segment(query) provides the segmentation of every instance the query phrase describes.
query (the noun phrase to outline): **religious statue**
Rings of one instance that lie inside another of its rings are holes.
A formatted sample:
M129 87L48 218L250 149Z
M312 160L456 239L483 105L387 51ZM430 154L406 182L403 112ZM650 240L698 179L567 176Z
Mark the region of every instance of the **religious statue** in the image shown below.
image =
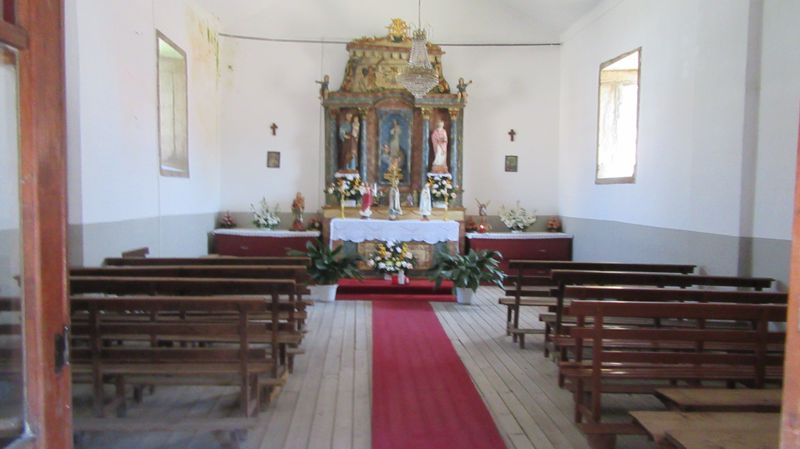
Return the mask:
M362 192L360 214L363 219L368 219L372 216L371 206L375 197L377 196L377 184L375 184L371 187L367 182L362 187Z
M444 122L440 120L437 123L437 128L432 132L431 136L434 152L434 159L431 168L431 173L444 174L449 174L447 163L447 151L448 137L446 132L444 129Z
M330 79L329 75L325 74L322 81L314 81L318 84L320 84L320 91L319 89L320 95L320 100L324 100L328 98L329 85Z
M339 127L340 153L340 171L348 173L356 173L358 168L358 154L360 123L359 118L348 111L345 115L345 119L341 122Z
M460 101L466 101L467 95L466 91L468 86L474 81L470 80L469 82L465 82L463 77L461 77L458 81L457 87L458 93L458 97Z
M488 201L483 203L476 198L476 203L478 204L478 208L480 219L480 224L476 228L477 232L482 233L487 232L490 228L490 226L486 224L486 219L488 215L488 207L491 202L492 201Z
M401 206L399 187L399 180L402 179L402 172L396 163L393 163L384 175L385 179L389 181L391 186L389 192L389 220L396 220L398 216L402 215L403 213Z
M422 190L420 194L419 207L419 212L423 219L421 220L428 221L432 211L432 204L430 187L430 183L425 183Z
M406 196L406 205L409 207L413 207L414 205L414 195L412 192L408 192Z
M305 228L303 220L303 216L305 205L305 201L301 192L297 192L295 197L291 205L292 215L293 213L293 222L291 226L291 231L304 231Z

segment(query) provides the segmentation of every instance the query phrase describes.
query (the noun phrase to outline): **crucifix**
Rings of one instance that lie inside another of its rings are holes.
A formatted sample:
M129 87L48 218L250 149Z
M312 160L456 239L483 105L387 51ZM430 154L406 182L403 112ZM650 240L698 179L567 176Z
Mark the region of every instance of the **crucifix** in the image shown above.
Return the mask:
M272 135L275 136L276 134L277 128L278 130L278 125L275 125L277 124L273 122L270 127L271 131L272 131Z
M516 132L514 129L512 129L508 132L509 138L510 136L510 141L513 142L515 141L515 137L517 133Z

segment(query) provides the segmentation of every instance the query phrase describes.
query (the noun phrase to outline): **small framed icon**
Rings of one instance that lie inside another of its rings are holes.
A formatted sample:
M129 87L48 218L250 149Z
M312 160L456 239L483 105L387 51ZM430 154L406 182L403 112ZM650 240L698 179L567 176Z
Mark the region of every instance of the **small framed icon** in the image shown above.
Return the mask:
M276 151L268 151L267 156L267 167L270 168L280 168L280 152Z
M506 155L505 158L505 171L508 172L517 172L518 170L518 156L514 155Z

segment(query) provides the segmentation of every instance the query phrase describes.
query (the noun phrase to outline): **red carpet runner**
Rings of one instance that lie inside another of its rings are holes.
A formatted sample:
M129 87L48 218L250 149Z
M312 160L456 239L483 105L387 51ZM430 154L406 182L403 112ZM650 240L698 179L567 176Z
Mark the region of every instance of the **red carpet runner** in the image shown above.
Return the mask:
M372 449L504 449L505 445L488 410L429 303L407 302L373 302L373 348Z

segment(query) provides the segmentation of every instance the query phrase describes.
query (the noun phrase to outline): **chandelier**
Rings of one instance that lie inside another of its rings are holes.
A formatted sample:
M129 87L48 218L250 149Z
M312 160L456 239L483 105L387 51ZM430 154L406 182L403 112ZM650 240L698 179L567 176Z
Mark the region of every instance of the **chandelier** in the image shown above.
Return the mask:
M427 51L427 40L426 33L421 24L421 0L419 0L418 10L419 14L418 28L413 33L412 46L410 51L408 64L402 73L398 74L396 78L397 82L403 86L417 98L423 98L431 89L437 85L439 81L437 73L431 65Z

